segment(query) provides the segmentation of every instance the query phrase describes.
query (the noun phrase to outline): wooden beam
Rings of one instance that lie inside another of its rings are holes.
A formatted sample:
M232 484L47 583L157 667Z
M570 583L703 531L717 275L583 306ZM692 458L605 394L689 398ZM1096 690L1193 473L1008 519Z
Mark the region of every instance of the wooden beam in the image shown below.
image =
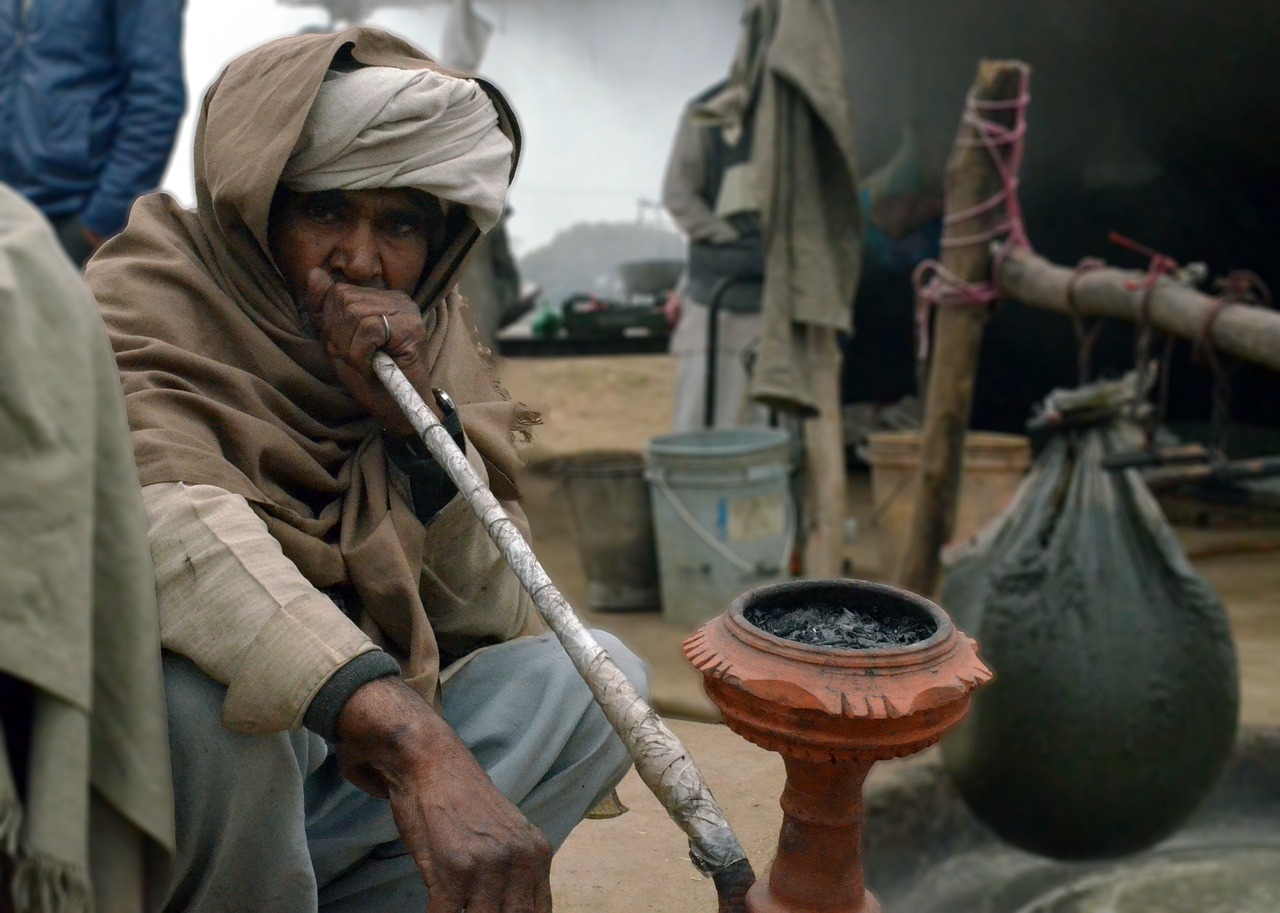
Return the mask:
M936 588L941 568L941 550L954 531L965 435L971 415L978 359L988 313L985 308L938 308L932 334L932 353L927 386L919 490L906 547L895 578L905 588L927 596ZM993 267L989 244L965 242L988 234L1005 218L1003 207L980 209L1003 189L1003 181L990 151L980 143L978 131L967 112L961 123L948 165L947 219L941 262L943 268L964 282L979 283L989 281ZM983 60L979 65L972 95L977 102L1014 102L1024 90L1027 68L1022 62ZM1016 112L1008 107L989 110L988 119L1012 127ZM955 214L972 214L957 220Z
M834 332L829 332L822 341L819 355L811 367L819 408L818 415L803 422L805 447L804 500L806 506L803 569L805 576L813 578L836 578L842 575L847 488L843 426L840 401L841 355Z
M1221 311L1212 324L1212 341L1219 350L1237 358L1280 371L1280 312L1253 305L1234 304ZM1075 270L1054 264L1025 250L1012 250L1001 260L998 279L1005 296L1031 306L1070 314L1067 291ZM1113 318L1134 322L1139 321L1144 292L1133 287L1145 278L1146 273L1112 268L1104 268L1080 274L1072 294L1081 315ZM1156 328L1189 340L1199 340L1216 300L1169 278L1160 278L1150 297L1149 318Z

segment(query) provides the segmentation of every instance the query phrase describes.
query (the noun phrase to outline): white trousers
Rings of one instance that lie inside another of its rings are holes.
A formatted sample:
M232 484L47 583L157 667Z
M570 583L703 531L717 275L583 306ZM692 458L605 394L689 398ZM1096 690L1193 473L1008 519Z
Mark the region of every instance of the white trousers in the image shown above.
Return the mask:
M767 423L767 410L749 401L750 376L744 360L759 338L761 314L743 314L721 311L718 315L718 326L715 391L714 427L721 428ZM677 359L673 428L677 432L697 430L704 427L709 322L709 309L701 304L686 300L671 339L669 351Z

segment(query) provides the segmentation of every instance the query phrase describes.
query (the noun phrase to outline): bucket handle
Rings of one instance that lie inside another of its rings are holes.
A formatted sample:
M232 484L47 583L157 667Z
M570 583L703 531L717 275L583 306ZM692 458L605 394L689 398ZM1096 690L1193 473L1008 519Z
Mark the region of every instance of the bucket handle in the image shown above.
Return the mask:
M784 544L784 551L782 557L773 568L767 568L763 562L752 565L720 541L702 525L662 477L655 474L648 477L668 501L678 516L690 530L733 566L748 574L768 574L789 566L795 538L795 522L794 509L789 496L784 493L783 498L786 512Z

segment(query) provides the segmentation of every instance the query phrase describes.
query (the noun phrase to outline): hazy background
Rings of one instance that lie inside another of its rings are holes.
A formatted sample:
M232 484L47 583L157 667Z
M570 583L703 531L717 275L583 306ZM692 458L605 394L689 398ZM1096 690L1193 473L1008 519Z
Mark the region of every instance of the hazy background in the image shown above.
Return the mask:
M1215 277L1244 266L1280 289L1280 129L1280 68L1273 48L1280 18L1275 0L1164 0L1156 17L1145 0L836 0L861 171L868 174L891 157L909 134L917 140L920 178L938 183L977 62L982 57L1015 57L1033 65L1028 137L1019 194L1035 249L1060 264L1099 254L1117 265L1144 268L1146 259L1108 242L1115 230L1185 262L1204 260ZM654 231L666 218L639 201L655 201L679 111L687 99L727 73L744 0L475 0L475 7L497 27L481 71L509 94L525 129L524 157L511 194L513 246L531 280L545 284L553 301L567 289L596 288L607 269L571 270L591 259L592 243L639 260L679 250L677 238ZM1076 361L1071 328L1065 318L1023 307L1002 307L988 327L977 385L974 427L1019 430L1034 402L1051 388L1074 382ZM878 288L865 274L854 316L859 329L845 353L846 395L890 400L914 390L914 302L908 279ZM247 47L329 21L323 8L282 7L270 0L187 0L186 49L191 112L224 63ZM1237 421L1280 425L1280 375L1244 366L1236 377L1232 414ZM1173 359L1171 416L1201 421L1211 404L1209 373L1181 346ZM435 52L441 39L446 6L431 0L421 10L380 10L369 20ZM1133 365L1131 328L1111 323L1095 352L1098 369L1114 373ZM195 114L188 113L164 186L191 203L190 142ZM545 265L548 244L559 235L554 268Z
M509 199L514 214L509 227L517 255L545 244L558 232L578 222L664 221L657 209L642 211L638 201L658 199L662 172L680 109L689 97L726 74L736 40L743 0L542 0L480 0L474 8L496 25L481 73L503 88L519 115L525 138L523 159ZM230 59L262 42L329 22L323 7L284 7L268 0L188 0L184 43L189 105L163 186L188 205L194 202L190 145L203 92ZM399 33L430 53L438 51L446 6L436 0L418 10L385 8L375 12L368 23Z

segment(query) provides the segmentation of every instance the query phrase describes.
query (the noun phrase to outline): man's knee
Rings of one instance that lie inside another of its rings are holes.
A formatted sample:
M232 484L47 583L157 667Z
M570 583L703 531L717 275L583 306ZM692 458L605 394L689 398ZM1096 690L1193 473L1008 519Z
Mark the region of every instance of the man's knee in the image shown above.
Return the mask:
M593 706L584 716L579 725L597 732L600 742L601 762L612 771L607 777L610 789L623 777L631 765L630 754L601 710ZM596 630L592 632L601 646L609 655L644 699L649 700L648 668L644 662L614 636L606 632Z
M221 714L226 688L206 675L187 657L167 651L163 654L164 687L169 721L170 741L175 749L203 741L210 732L221 728Z
M185 794L226 791L233 781L259 779L264 767L285 764L296 764L301 778L321 763L327 751L322 740L307 731L262 735L252 735L227 729L220 721L227 688L205 674L189 658L166 651L163 656L164 683L168 717L170 749L176 789Z

